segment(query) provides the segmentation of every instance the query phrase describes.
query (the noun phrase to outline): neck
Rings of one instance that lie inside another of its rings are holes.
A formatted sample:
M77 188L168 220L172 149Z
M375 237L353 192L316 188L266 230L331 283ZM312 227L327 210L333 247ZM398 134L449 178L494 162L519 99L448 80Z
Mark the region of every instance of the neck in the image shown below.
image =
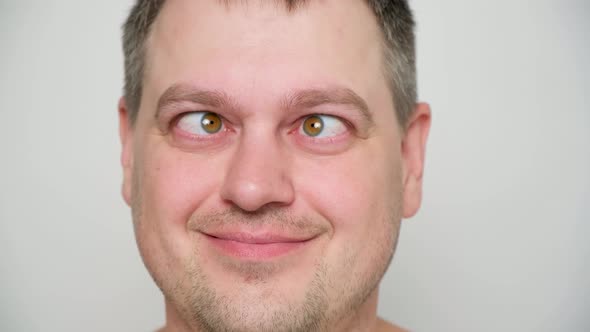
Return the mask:
M165 300L166 316L166 322L165 326L158 330L157 332L197 332L199 331L188 325L178 312L173 303L167 299Z

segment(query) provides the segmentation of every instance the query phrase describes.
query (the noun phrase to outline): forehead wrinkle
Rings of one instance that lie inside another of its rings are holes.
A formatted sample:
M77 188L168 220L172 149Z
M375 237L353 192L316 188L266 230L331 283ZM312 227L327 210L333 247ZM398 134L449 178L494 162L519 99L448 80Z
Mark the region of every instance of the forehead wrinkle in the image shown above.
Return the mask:
M352 90L347 88L333 88L329 89L308 89L296 91L287 96L283 102L283 108L287 110L302 108L307 109L312 108L326 104L336 104L352 106L359 111L366 121L372 124L374 123L373 116L365 100L362 98Z

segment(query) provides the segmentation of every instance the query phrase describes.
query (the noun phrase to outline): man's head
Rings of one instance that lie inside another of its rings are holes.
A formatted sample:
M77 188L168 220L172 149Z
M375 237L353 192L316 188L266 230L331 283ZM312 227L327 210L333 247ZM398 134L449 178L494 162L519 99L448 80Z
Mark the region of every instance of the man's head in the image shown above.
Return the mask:
M119 106L124 170L123 195L132 208L137 241L144 262L166 299L168 323L188 329L237 330L261 331L365 328L374 324L378 285L394 253L401 218L414 215L420 204L424 149L430 121L428 106L415 103L413 19L405 1L322 0L288 1L171 0L167 1L138 1L125 25L126 89Z

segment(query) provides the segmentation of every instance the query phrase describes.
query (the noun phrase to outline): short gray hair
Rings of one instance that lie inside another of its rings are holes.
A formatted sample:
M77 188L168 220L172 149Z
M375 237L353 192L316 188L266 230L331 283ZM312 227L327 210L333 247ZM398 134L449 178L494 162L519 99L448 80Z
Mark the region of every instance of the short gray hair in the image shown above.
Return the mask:
M414 20L412 12L406 0L365 0L369 4L377 18L383 34L383 38L385 57L385 74L389 82L393 97L394 105L400 125L405 128L409 118L413 111L417 96L416 80ZM125 76L124 96L128 107L130 123L134 124L139 110L143 86L143 78L145 70L146 41L152 25L164 4L165 0L137 0L123 26L123 45ZM309 0L282 0L290 11ZM227 4L229 0L223 0Z

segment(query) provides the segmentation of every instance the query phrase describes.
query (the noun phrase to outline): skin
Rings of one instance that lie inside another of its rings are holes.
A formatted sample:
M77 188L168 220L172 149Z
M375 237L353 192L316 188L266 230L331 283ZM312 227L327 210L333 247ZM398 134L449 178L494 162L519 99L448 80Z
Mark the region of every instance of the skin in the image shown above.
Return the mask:
M356 0L312 1L291 13L270 2L235 3L227 7L216 1L168 0L155 23L148 41L148 64L138 120L133 126L128 121L128 110L123 97L119 104L123 173L123 197L132 209L137 242L145 265L166 299L166 331L247 330L395 331L399 329L377 317L378 285L394 254L401 219L413 216L420 205L425 144L431 122L429 106L419 103L405 128L398 125L391 95L383 73L380 32L375 18L364 2ZM235 228L245 232L270 230L308 239L300 246L283 254L270 257L240 257L228 254L215 247L205 233ZM222 118L224 129L210 136L192 134L180 128L188 113L197 111L215 112ZM308 137L299 128L306 117L315 114L331 115L330 128L337 134L327 138ZM349 98L341 97L350 91L364 103L367 109Z

